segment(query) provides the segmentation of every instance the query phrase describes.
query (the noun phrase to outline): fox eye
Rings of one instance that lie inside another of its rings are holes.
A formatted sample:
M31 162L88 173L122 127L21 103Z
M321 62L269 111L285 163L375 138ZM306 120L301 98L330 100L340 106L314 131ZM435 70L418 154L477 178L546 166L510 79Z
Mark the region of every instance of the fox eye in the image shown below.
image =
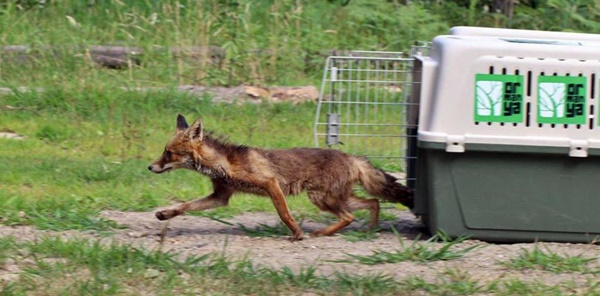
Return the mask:
M168 150L166 150L165 153L165 157L167 158L171 158L172 154L172 152Z

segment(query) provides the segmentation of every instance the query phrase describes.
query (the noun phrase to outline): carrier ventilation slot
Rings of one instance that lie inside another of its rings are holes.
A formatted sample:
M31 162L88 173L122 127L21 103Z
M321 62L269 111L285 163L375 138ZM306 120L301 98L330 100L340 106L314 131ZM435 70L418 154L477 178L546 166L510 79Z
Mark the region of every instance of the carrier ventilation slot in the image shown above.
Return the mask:
M592 100L595 99L596 83L596 75L594 72L591 76L590 83L590 97Z

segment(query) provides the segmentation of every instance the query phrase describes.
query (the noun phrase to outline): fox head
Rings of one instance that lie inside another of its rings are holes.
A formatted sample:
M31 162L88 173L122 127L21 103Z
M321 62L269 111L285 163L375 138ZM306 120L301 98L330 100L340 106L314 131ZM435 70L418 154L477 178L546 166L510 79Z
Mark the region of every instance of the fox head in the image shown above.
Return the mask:
M184 117L180 113L177 117L177 123L175 135L170 140L167 144L161 156L152 164L147 168L151 171L158 174L181 168L197 170L198 164L197 160L201 159L200 154L203 137L203 126L200 119L196 119L190 127Z

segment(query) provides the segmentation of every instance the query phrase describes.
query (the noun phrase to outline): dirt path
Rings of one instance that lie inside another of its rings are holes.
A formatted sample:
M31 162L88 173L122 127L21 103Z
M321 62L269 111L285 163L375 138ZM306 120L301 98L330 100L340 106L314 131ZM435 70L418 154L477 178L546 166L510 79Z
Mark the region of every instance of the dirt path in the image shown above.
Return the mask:
M339 263L330 261L347 259L347 254L368 255L377 250L393 251L399 249L400 245L396 236L390 229L390 223L382 222L383 229L375 240L368 241L350 242L342 236L307 238L302 241L291 243L284 237L249 237L237 224L241 223L250 229L260 224L278 225L278 217L273 213L250 213L227 219L233 226L218 222L205 217L187 216L178 217L170 221L162 246L160 242L161 230L165 223L155 219L152 212L132 212L104 211L102 216L127 227L115 231L114 235L107 237L92 233L72 231L58 232L41 231L31 227L16 227L0 226L0 236L13 235L21 239L33 239L40 236L57 235L65 237L85 237L125 243L152 249L172 250L185 255L201 255L209 253L225 253L228 258L237 259L246 257L257 264L277 268L287 266L296 271L309 266L316 266L319 273L327 275L336 272L342 272L359 275L376 274L387 274L399 280L414 276L433 282L440 279L448 269L468 273L473 279L483 283L498 279L506 280L513 279L542 282L548 285L555 285L569 281L583 285L587 281L594 280L593 275L577 273L555 274L550 272L538 270L517 271L508 269L497 263L518 256L523 249L532 249L535 244L489 244L484 242L470 240L457 245L458 249L478 244L482 247L469 252L462 259L424 263L406 262L368 266L355 263ZM586 257L600 258L600 245L583 244L538 243L541 248L563 255L582 255ZM410 212L397 211L398 220L393 224L403 237L405 244L409 245L422 230L420 223ZM322 227L322 223L306 222L302 226L306 232ZM600 259L590 262L590 267L600 270ZM348 228L356 229L360 226L355 222Z

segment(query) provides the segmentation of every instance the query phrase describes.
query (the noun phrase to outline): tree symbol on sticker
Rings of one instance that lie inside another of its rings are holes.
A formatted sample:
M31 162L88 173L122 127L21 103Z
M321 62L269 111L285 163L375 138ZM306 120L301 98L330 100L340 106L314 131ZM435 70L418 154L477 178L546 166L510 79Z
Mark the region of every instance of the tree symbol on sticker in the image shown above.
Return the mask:
M502 116L502 93L503 83L500 81L477 81L476 84L477 108L477 115L482 116Z
M539 113L540 117L549 118L561 118L565 116L565 83L552 83L548 82L546 83L539 83Z

